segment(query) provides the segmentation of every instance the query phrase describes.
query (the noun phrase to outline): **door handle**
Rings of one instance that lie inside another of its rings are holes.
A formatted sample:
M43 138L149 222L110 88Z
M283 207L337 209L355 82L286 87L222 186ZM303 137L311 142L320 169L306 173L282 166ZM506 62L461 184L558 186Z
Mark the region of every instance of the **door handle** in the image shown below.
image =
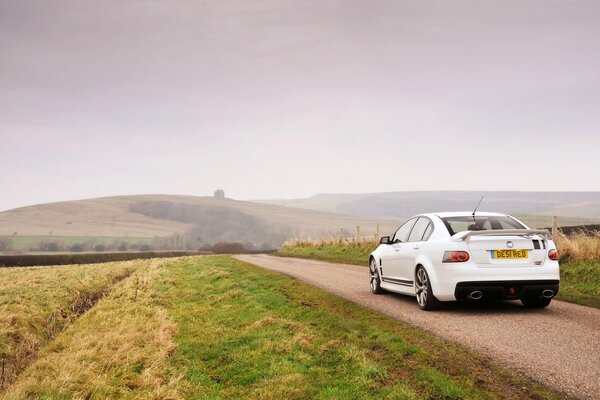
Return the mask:
M399 252L400 250L400 248L396 248L395 251L395 252Z
M418 246L414 246L413 249L417 250L420 249L420 246L416 245Z

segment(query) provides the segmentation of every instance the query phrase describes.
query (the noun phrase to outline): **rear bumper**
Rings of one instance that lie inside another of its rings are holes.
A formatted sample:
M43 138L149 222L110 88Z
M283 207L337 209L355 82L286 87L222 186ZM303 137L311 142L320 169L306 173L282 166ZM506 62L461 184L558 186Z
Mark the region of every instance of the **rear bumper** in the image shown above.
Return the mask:
M456 300L468 300L471 293L478 291L483 294L482 299L499 300L516 300L524 298L542 297L542 293L547 290L551 290L554 294L550 297L554 297L558 293L559 287L559 280L511 280L507 281L494 281L472 282L457 282L454 293Z

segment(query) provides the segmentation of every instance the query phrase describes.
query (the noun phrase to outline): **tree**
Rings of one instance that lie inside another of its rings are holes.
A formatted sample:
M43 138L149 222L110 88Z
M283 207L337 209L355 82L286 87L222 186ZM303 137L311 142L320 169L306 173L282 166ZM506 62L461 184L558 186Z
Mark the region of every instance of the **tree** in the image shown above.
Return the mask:
M128 247L126 243L121 243L118 248L118 251L127 251L128 249Z
M103 244L98 244L94 246L94 251L99 252L104 252L106 250L106 246Z
M0 251L4 252L9 251L13 249L13 242L12 238L6 237L0 237Z
M82 252L84 249L83 245L80 243L76 243L72 245L70 249L72 253L73 252Z

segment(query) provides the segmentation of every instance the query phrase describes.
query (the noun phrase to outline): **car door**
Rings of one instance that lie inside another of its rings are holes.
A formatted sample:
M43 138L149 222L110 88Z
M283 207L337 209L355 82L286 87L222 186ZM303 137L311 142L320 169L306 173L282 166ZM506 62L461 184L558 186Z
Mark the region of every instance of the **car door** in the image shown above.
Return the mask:
M403 257L399 259L398 274L397 278L408 283L413 284L414 278L414 272L416 264L416 259L420 253L424 237L429 228L432 223L430 219L426 217L419 217L412 229L404 246Z
M386 246L384 254L381 258L382 264L381 263L383 277L388 278L390 283L398 283L393 281L399 278L400 272L400 266L403 262L403 258L407 257L408 246L406 242L412 228L417 220L417 218L411 218L398 229L392 239L390 245Z

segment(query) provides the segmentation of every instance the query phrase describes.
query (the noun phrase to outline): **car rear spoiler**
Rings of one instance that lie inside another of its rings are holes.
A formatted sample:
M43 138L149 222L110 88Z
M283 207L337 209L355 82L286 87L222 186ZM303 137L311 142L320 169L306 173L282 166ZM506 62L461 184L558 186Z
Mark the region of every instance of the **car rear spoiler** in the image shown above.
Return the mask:
M539 235L544 236L547 240L551 240L551 234L548 230L542 229L504 229L500 230L493 230L471 231L465 231L457 233L451 237L451 240L456 241L463 241L467 240L471 237L476 236L524 236Z

